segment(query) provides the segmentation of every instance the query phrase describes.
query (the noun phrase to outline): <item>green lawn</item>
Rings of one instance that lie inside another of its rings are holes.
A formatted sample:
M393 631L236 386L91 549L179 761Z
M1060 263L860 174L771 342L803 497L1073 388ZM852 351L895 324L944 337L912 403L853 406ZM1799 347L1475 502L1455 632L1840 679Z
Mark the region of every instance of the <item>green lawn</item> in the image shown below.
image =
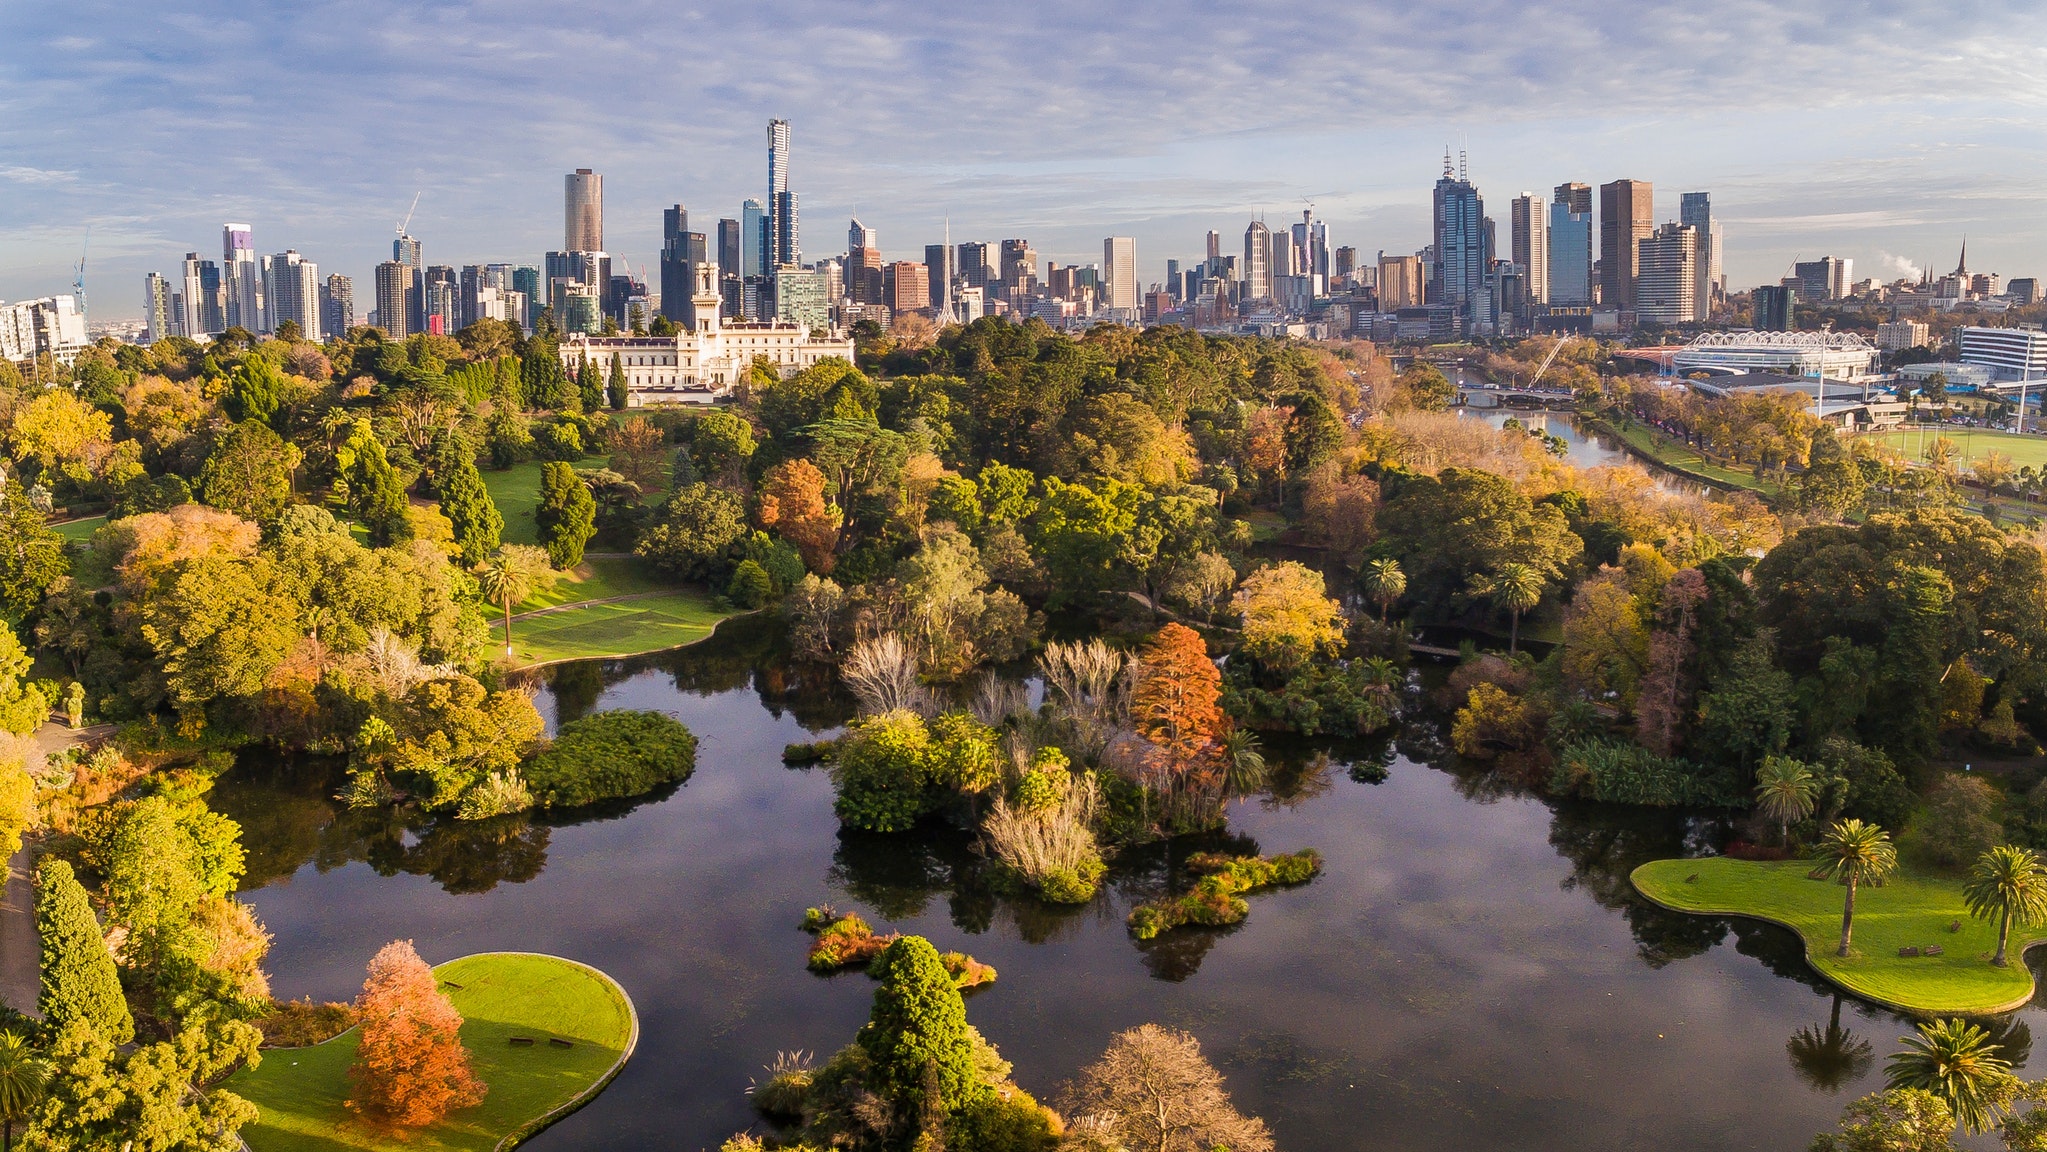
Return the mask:
M89 540L95 531L106 523L106 516L100 515L50 525L51 529L67 542L84 542Z
M514 613L567 604L664 590L669 587L648 570L644 563L636 558L603 556L587 558L578 568L557 574L557 583L553 589L532 595L515 605Z
M490 1152L509 1136L530 1137L549 1113L597 1093L632 1050L639 1031L629 999L612 979L586 966L550 957L512 953L491 953L465 957L434 969L464 1021L461 1034L476 1073L490 1088L482 1103L430 1128L395 1138L357 1122L343 1106L349 1090L346 1074L359 1038L354 1030L318 1046L266 1051L259 1066L236 1073L225 1086L255 1103L261 1116L241 1133L252 1152L343 1152L347 1149ZM532 1046L511 1046L513 1036L534 1038ZM572 1048L552 1047L551 1038L570 1040Z
M541 461L526 461L504 471L481 465L480 473L490 494L504 521L504 527L501 538L504 543L535 545L540 543L533 513L538 504L542 465ZM574 467L584 472L604 468L609 463L609 455L594 455L575 462ZM666 497L665 490L647 491L643 496L644 503L657 504ZM660 484L666 486L669 466L664 462Z
M1929 426L1923 429L1916 428L1871 434L1903 453L1911 462L1920 462L1923 448L1942 436L1948 437L1960 451L1962 462L1970 462L1993 451L2002 452L2012 459L2014 467L2047 468L2047 437L2000 432L1983 429ZM2034 426L2029 416L2028 427Z
M673 589L643 598L608 604L590 604L513 621L514 666L524 666L565 660L624 656L663 650L694 642L710 635L718 623L734 613L714 606L709 595L697 589ZM494 643L502 645L502 616L494 629Z
M1988 1014L2015 1009L2031 999L2034 981L2020 954L2027 943L2047 939L2047 928L2012 928L2010 967L2000 969L1988 962L1997 942L1995 924L1970 918L1962 901L1960 881L1900 874L1879 887L1859 886L1850 958L1836 957L1845 889L1834 883L1806 879L1811 865L1800 861L1756 862L1719 858L1659 860L1637 868L1631 878L1636 888L1655 903L1683 912L1745 915L1780 923L1801 933L1808 963L1820 974L1858 996L1908 1011L1931 1014ZM1899 947L1940 945L1945 953L1937 957L1900 958ZM1960 931L1947 931L1958 920Z
M1764 493L1775 493L1775 485L1759 482L1750 470L1738 470L1717 464L1696 450L1649 427L1633 422L1624 427L1612 422L1604 422L1604 428L1612 434L1617 435L1633 448L1673 471L1691 475L1717 484Z

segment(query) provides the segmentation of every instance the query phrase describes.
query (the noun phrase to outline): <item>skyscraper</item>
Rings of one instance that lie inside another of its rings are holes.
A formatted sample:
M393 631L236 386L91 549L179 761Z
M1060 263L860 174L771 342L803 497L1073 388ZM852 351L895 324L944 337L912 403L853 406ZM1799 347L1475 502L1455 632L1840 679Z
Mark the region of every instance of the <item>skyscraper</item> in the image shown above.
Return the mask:
M565 213L564 252L592 252L605 250L603 220L603 176L585 167L565 176Z
M412 300L416 269L398 260L382 262L376 268L377 321L389 339L402 340L411 334Z
M294 249L268 258L264 263L267 311L272 330L288 321L296 323L305 339L318 342L322 337L317 264L303 259Z
M1778 285L1763 285L1754 290L1752 301L1752 326L1759 331L1795 331L1796 308L1798 297L1797 280L1787 279Z
M717 260L722 277L737 278L742 275L744 245L740 221L732 218L722 218L718 221L717 234Z
M154 343L173 334L173 327L176 322L172 306L173 293L169 281L158 272L151 271L145 275L144 343Z
M254 334L266 331L262 310L260 271L254 251L250 225L243 223L228 223L223 226L223 287L226 293L225 326L241 326Z
M1038 268L1038 256L1028 241L1023 239L1006 239L1001 242L1000 253L1001 286L1005 297L1013 308L1026 309L1036 292Z
M1695 322L1698 317L1696 302L1698 241L1696 229L1684 224L1667 224L1638 242L1635 308L1641 321L1671 325Z
M747 199L742 204L742 226L743 246L740 273L743 277L751 278L763 275L770 262L763 248L766 238L767 224L767 214L762 202L754 199Z
M876 230L867 227L855 217L849 221L844 283L847 296L856 303L884 303L884 271Z
M1696 264L1697 282L1695 301L1699 319L1708 319L1714 300L1724 293L1722 261L1722 236L1720 223L1713 218L1709 192L1688 192L1681 195L1680 223L1695 228L1699 251Z
M954 249L948 244L927 245L925 249L925 265L929 282L929 304L937 313L941 322L946 321L950 289L956 277Z
M1221 257L1221 244L1220 233L1215 230L1208 230L1206 237L1206 259L1210 261L1218 261Z
M339 274L330 274L324 281L321 291L322 331L331 336L345 336L348 331L355 326L355 317L351 277Z
M1614 310L1634 310L1636 306L1636 284L1639 271L1639 242L1654 232L1653 187L1649 182L1621 179L1600 186L1600 285L1602 306Z
M688 214L683 205L678 204L663 210L663 243L659 259L660 306L662 316L681 324L690 314L689 300L694 290L693 272L689 266L684 239L688 231Z
M1468 322L1475 320L1474 302L1487 295L1485 284L1487 246L1486 223L1482 199L1463 171L1454 171L1446 149L1443 173L1434 187L1433 234L1435 265L1430 294L1434 301L1454 307ZM1491 313L1489 298L1483 312Z
M1420 306L1424 301L1425 290L1421 257L1417 256L1387 256L1383 252L1379 255L1377 270L1379 311L1388 314L1399 309Z
M406 333L425 332L426 300L422 243L408 234L400 233L393 242L393 261L410 269L404 300L408 309L405 319ZM382 285L380 276L379 285L379 310L383 307L381 297ZM388 334L392 317L384 316Z
M775 119L768 124L768 194L764 203L767 211L763 244L770 271L780 266L798 264L800 257L797 229L796 200L789 187L790 130L787 120Z
M1511 202L1510 245L1510 260L1523 269L1526 297L1530 303L1539 304L1548 302L1549 264L1548 222L1543 199L1529 192L1524 192Z
M1244 240L1243 300L1271 300L1273 292L1273 237L1267 225L1261 220L1254 220L1247 227Z
M1104 258L1103 270L1104 276L1103 304L1112 312L1112 319L1135 324L1139 305L1136 266L1135 239L1127 237L1110 237L1103 240Z
M1554 307L1588 307L1594 302L1592 286L1594 227L1591 205L1592 188L1585 184L1567 183L1556 186L1549 212L1547 284L1547 303Z
M992 269L990 257L990 246L984 242L965 242L956 246L958 273L965 287L985 290L996 276Z

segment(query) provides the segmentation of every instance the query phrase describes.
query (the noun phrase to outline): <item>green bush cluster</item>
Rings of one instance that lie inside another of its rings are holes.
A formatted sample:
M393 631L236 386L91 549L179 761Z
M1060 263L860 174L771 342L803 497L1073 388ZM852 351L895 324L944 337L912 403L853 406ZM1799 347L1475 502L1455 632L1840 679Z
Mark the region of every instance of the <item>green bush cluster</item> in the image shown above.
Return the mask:
M900 710L861 720L841 742L831 768L838 793L834 809L842 823L875 832L902 832L958 794L981 792L997 780L994 732L964 713L948 713L928 722L911 712Z
M1749 801L1726 768L1709 768L1681 758L1658 756L1636 745L1595 739L1570 744L1560 751L1549 784L1552 795L1578 796L1603 802L1659 806L1741 807Z
M539 807L575 807L609 799L636 797L668 783L686 780L694 770L697 740L684 724L658 712L607 711L564 724L551 745L523 766L528 787Z
M1296 853L1262 857L1199 853L1188 858L1185 866L1201 875L1192 890L1180 896L1140 905L1131 912L1127 921L1133 936L1143 941L1185 924L1221 926L1242 922L1250 909L1241 895L1263 887L1299 885L1312 879L1321 870L1321 857L1314 849L1307 849Z
M1293 731L1305 735L1367 735L1388 729L1395 721L1394 697L1362 659L1339 663L1311 662L1294 671L1281 686L1270 688L1261 685L1248 661L1233 662L1225 671L1222 699L1224 711L1243 726L1256 729Z

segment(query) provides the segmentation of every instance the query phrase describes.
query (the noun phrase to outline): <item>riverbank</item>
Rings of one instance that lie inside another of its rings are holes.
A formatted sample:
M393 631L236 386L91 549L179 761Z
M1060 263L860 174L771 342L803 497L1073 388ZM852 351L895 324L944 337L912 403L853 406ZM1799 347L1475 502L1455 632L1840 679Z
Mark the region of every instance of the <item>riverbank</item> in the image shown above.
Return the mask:
M1701 452L1648 426L1630 422L1624 426L1600 417L1581 415L1577 418L1587 427L1616 438L1632 454L1651 465L1685 478L1725 491L1747 490L1770 498L1782 493L1780 486L1757 480L1752 474L1718 464Z
M394 1135L363 1124L344 1107L349 1089L347 1074L361 1037L356 1029L309 1048L266 1050L258 1067L237 1072L224 1086L258 1106L260 1117L241 1132L251 1152L333 1152L344 1148L371 1152L505 1152L590 1101L617 1075L637 1047L640 1023L630 998L611 976L585 964L536 953L501 952L472 955L434 967L435 976L464 1020L460 1033L476 1074L490 1088L482 1103L421 1131Z
M1636 890L1661 907L1690 914L1747 916L1785 926L1800 935L1807 964L1827 980L1858 997L1914 1014L1988 1015L2014 1010L2032 1001L2035 983L2022 955L2028 946L2047 940L2047 927L2012 927L2007 968L1989 963L1996 945L1996 924L1969 916L1958 880L1901 874L1878 886L1858 886L1850 957L1836 956L1845 893L1837 883L1808 879L1809 861L1757 862L1714 857L1658 860L1638 867L1629 877Z

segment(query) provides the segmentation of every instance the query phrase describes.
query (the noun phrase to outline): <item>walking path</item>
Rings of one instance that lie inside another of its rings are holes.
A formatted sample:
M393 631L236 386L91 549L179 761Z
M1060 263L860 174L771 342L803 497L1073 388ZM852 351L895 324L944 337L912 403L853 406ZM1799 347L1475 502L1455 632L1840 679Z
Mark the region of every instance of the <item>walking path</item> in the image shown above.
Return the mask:
M38 849L32 844L25 844L8 862L4 887L0 887L0 1003L31 1016L37 1016L36 1006L40 989L40 946L35 917L35 895L31 877ZM76 730L53 720L43 725L33 736L38 747L46 756L112 736L116 727L107 723Z

